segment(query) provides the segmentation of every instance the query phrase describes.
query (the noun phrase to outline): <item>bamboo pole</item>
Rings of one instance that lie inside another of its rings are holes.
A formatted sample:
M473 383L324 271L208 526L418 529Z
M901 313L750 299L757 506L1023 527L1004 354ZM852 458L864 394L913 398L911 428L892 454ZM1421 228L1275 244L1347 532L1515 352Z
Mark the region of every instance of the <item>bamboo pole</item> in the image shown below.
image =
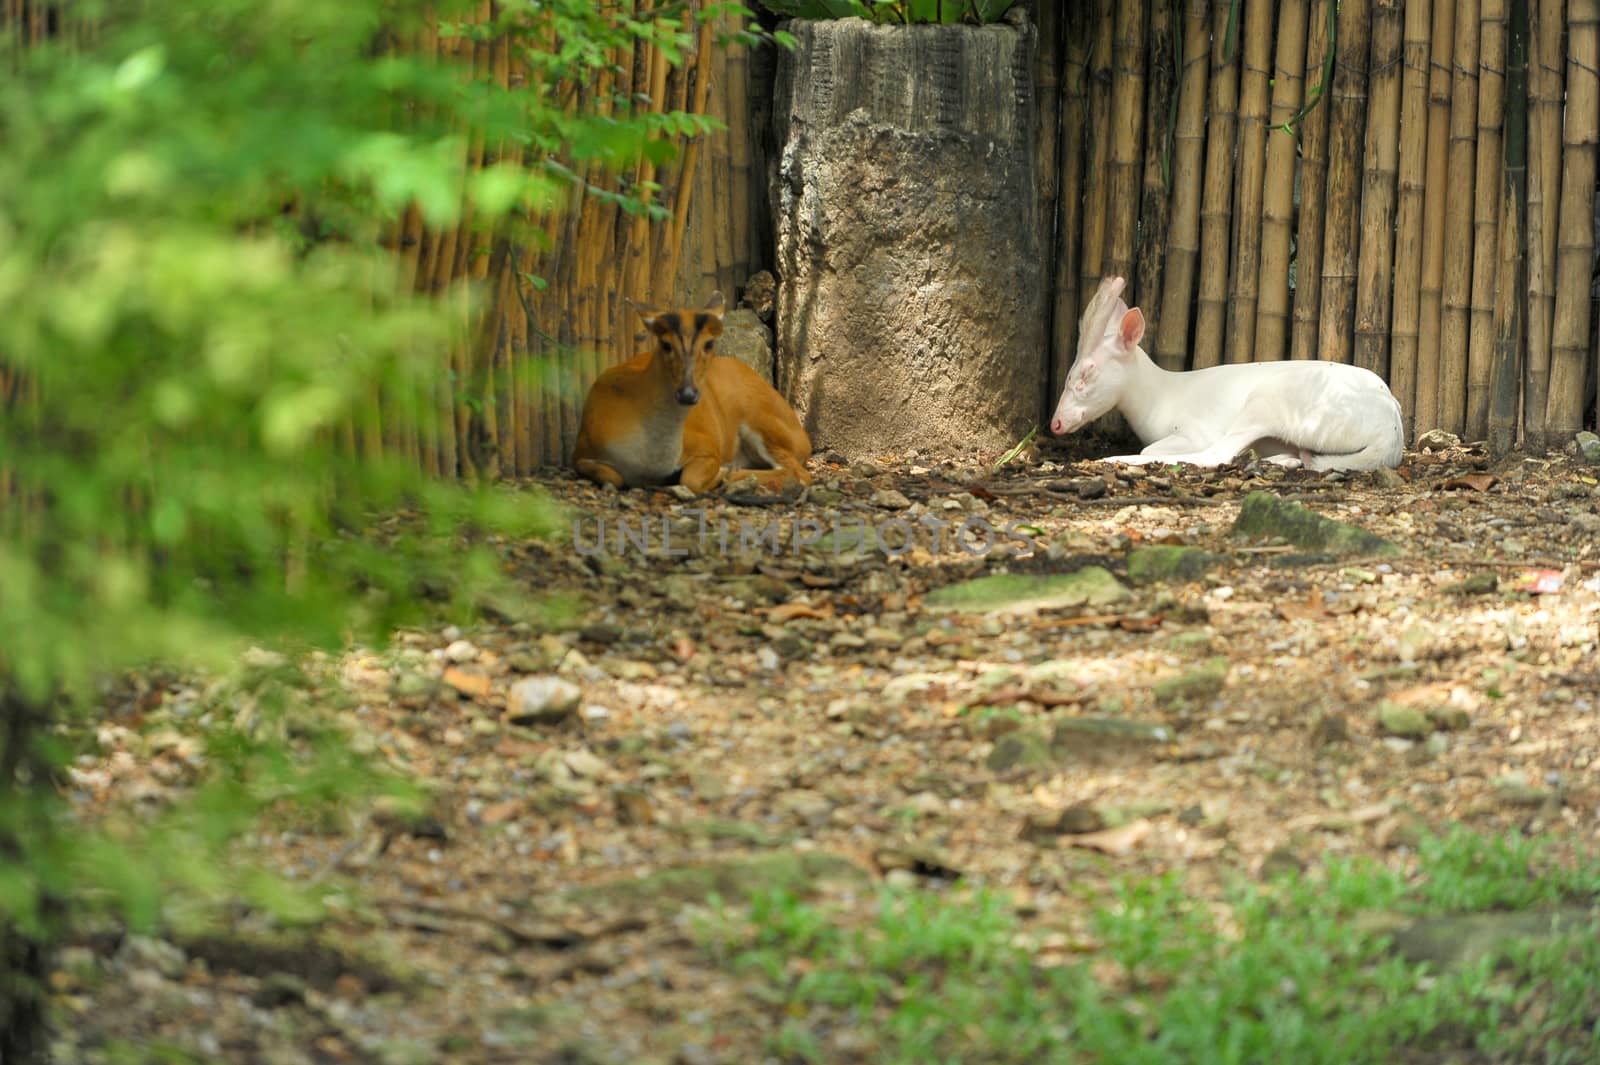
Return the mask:
M1052 398L1061 392L1077 346L1077 326L1080 310L1078 257L1084 181L1085 127L1088 111L1088 72L1090 36L1083 6L1074 5L1066 11L1063 78L1061 82L1059 172L1055 242L1056 274L1052 329L1052 377L1050 390Z
M1080 248L1080 298L1096 289L1104 271L1107 237L1108 173L1111 150L1111 116L1112 46L1114 19L1113 5L1103 0L1096 7L1090 63L1089 87L1088 150L1084 175L1084 199ZM1072 319L1076 320L1081 307L1073 310Z
M1266 143L1265 183L1262 206L1260 267L1253 358L1258 361L1278 361L1287 355L1289 325L1290 253L1294 211L1294 189L1298 142L1289 125L1301 109L1304 92L1305 42L1309 12L1305 0L1284 0L1279 10L1270 122Z
M1340 0L1337 24L1336 64L1329 119L1329 164L1326 197L1325 242L1322 265L1321 316L1318 329L1318 358L1347 363L1351 359L1356 292L1361 165L1358 146L1364 141L1366 103L1368 44L1370 36L1369 0Z
M1546 448L1546 418L1550 371L1555 286L1564 82L1561 60L1564 0L1531 0L1530 65L1529 77L1530 116L1526 222L1529 305L1526 311L1526 373L1523 412L1528 450L1541 454Z
M1423 224L1427 138L1427 88L1432 0L1408 0L1405 6L1398 173L1398 205L1395 242L1390 355L1388 377L1391 389L1401 403L1405 436L1410 439L1413 429L1415 406Z
M753 92L750 51L744 45L730 45L715 51L714 72L707 108L716 113L725 110L730 133L721 141L723 158L702 168L713 178L729 183L729 194L708 200L699 212L707 227L717 237L717 265L723 278L720 284L732 300L750 276L763 266L761 259L762 210L752 208L752 192L759 193L764 184L758 179L758 142L752 137L751 98ZM726 253L723 249L722 240L729 241ZM735 245L735 238L743 236L743 242Z
M1162 272L1165 261L1170 202L1168 173L1171 161L1171 140L1175 94L1173 4L1158 2L1151 5L1148 32L1146 127L1142 188L1137 229L1136 262L1134 285L1146 324L1146 350L1158 347L1163 310Z
M1597 125L1600 121L1600 94L1597 90L1597 66L1600 62L1600 25L1600 0L1569 0L1567 86L1551 370L1546 420L1548 433L1563 438L1580 429L1587 398L1585 394L1586 359L1591 315L1590 285L1593 267Z
M1057 235L1060 223L1061 152L1067 131L1062 120L1062 108L1065 101L1064 79L1067 64L1065 30L1069 12L1059 5L1046 5L1037 11L1036 97L1039 107L1036 147L1038 164L1038 216L1047 234ZM1046 374L1039 384L1039 415L1047 418L1058 393L1052 390L1055 368L1062 357L1056 342L1059 323L1053 318L1064 281L1059 275L1062 259L1054 243L1048 237L1042 242L1043 291L1051 297L1045 307L1046 323Z
M1314 0L1308 26L1306 67L1308 82L1315 72L1317 86L1308 93L1307 111L1300 124L1301 155L1298 228L1295 244L1293 316L1290 353L1293 359L1317 358L1317 328L1320 311L1320 274L1323 255L1324 213L1328 151L1329 96L1332 89L1333 33L1337 11L1332 0Z
M1200 180L1205 132L1205 111L1210 60L1210 27L1206 0L1185 0L1182 61L1177 114L1173 133L1172 202L1162 294L1163 324L1157 338L1156 361L1167 370L1183 370L1189 348L1190 304L1194 294L1195 267L1199 249Z
M1373 0L1371 31L1371 85L1367 117L1365 164L1362 186L1353 362L1387 379L1389 374L1390 305L1394 243L1396 189L1401 136L1400 115L1400 85L1402 37L1401 0Z
M1439 426L1439 394L1446 209L1453 196L1449 180L1448 154L1451 117L1451 59L1454 54L1455 0L1433 0L1428 96L1426 171L1424 199L1422 264L1419 293L1419 339L1412 429L1419 434Z
M1201 251L1193 358L1194 369L1213 366L1222 362L1228 281L1228 253L1239 74L1237 50L1229 31L1231 5L1220 2L1214 7L1211 88L1205 175L1201 213Z
M1464 431L1473 440L1485 438L1490 400L1490 370L1495 344L1495 307L1500 228L1500 204L1504 194L1502 171L1506 164L1502 149L1502 134L1505 54L1505 0L1480 0L1480 44L1474 218L1473 264Z
M1507 7L1504 150L1504 159L1494 315L1495 342L1490 376L1491 396L1486 419L1487 436L1492 455L1506 455L1515 443L1518 423L1518 388L1522 375L1522 355L1525 261L1523 237L1527 156L1529 0L1511 0Z
M1449 200L1446 212L1438 403L1438 426L1459 434L1465 430L1465 394L1472 259L1472 233L1475 178L1475 145L1477 118L1477 70L1479 43L1478 0L1457 0L1448 175Z
M1226 318L1225 355L1228 362L1247 362L1253 360L1262 235L1266 129L1272 56L1272 34L1275 0L1243 0L1244 12L1241 89L1240 93L1237 166L1238 177L1234 184L1233 231L1228 310Z
M1119 3L1116 8L1111 105L1111 137L1107 213L1107 240L1104 270L1107 275L1132 277L1139 215L1140 151L1143 136L1144 104L1144 5L1140 3Z
M663 258L669 266L669 277L676 275L678 261L682 253L685 228L688 218L693 185L705 135L692 137L684 150L678 183L679 194L673 205L674 214L671 223L671 236ZM713 26L709 21L700 26L694 66L691 110L696 114L705 114L711 81L711 62L713 55Z

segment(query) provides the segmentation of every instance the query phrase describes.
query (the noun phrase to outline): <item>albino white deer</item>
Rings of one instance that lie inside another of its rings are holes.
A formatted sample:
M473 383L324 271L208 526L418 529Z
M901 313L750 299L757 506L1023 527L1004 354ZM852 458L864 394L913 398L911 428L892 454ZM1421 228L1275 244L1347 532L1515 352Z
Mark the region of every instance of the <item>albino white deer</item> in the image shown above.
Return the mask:
M1247 450L1280 464L1319 470L1357 470L1399 465L1405 445L1400 406L1382 379L1368 370L1347 364L1306 360L1222 365L1189 372L1164 371L1138 346L1146 327L1140 309L1130 308L1119 298L1126 281L1118 277L1104 279L1080 319L1078 352L1049 427L1056 436L1073 432L1114 408L1120 411L1145 447L1141 453L1103 460L1125 464L1180 463L1211 467L1228 463Z

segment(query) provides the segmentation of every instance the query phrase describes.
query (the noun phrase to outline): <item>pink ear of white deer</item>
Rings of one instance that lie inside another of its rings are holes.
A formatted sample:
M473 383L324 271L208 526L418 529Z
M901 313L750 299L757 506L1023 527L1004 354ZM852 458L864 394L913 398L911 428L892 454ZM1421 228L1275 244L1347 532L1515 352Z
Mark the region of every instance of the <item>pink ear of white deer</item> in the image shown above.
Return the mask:
M1124 349L1131 350L1139 344L1145 332L1145 321L1141 312L1138 308L1126 309L1122 317L1120 327L1120 339Z

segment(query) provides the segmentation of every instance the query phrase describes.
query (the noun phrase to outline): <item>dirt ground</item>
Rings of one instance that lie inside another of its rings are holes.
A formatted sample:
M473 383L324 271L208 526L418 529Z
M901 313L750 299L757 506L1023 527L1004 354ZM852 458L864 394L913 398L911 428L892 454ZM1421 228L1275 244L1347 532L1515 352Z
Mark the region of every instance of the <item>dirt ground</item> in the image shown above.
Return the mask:
M759 1062L778 1011L713 963L696 932L712 900L783 882L868 911L880 880L938 888L956 880L1001 888L1048 952L1092 954L1083 905L1112 878L1180 871L1192 893L1336 854L1368 854L1404 868L1420 831L1453 826L1567 836L1600 849L1600 470L1566 455L1493 461L1471 446L1410 452L1401 470L1338 476L1264 467L1124 469L1082 461L1092 444L1051 442L998 470L991 456L896 455L848 464L826 453L813 461L816 485L794 500L742 493L685 501L669 491L607 492L558 472L541 484L572 509L572 539L504 546L514 576L531 596L563 592L581 604L567 632L510 619L472 631L404 632L393 647L325 663L321 681L364 746L438 790L435 817L398 825L378 815L319 832L290 830L256 842L289 877L357 887L317 938L279 953L248 946L249 916L226 941L84 943L67 950L56 983L61 1061L92 1061L105 1039L167 1040L203 1060L238 1062ZM79 763L79 802L163 802L182 774L153 772L184 750L109 721L101 759ZM1345 555L1231 533L1245 495L1260 488L1390 541L1392 553ZM947 610L936 593L963 580L1006 573L1016 606L991 612ZM1148 546L1191 546L1180 573L1135 585L1129 560ZM1084 590L1059 578L1094 565L1116 578ZM858 523L885 537L889 549L858 549ZM841 1033L837 1061L860 1060Z

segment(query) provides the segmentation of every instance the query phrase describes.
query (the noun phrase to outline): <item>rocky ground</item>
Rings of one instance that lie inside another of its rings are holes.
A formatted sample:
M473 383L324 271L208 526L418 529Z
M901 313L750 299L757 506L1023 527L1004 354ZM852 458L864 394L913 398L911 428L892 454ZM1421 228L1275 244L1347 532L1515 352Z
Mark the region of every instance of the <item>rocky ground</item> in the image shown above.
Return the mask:
M541 484L572 509L569 541L505 545L508 565L529 593L565 595L578 605L570 628L529 616L475 629L402 633L393 647L312 665L316 691L362 746L435 790L433 816L398 823L382 816L274 833L255 842L273 865L299 882L325 881L341 901L315 933L267 940L248 914L225 937L107 938L70 947L55 978L61 1061L102 1060L107 1039L184 1047L194 1060L241 1062L759 1062L775 1013L711 960L698 929L746 891L783 884L870 908L874 882L988 884L1005 891L1045 952L1092 953L1081 900L1114 877L1180 871L1192 893L1336 854L1365 854L1404 867L1420 832L1460 824L1488 833L1517 829L1600 849L1600 469L1571 454L1493 462L1481 450L1434 440L1398 470L1339 476L1252 465L1218 470L1105 468L1053 442L997 470L992 457L890 456L850 463L823 454L808 492L783 500L740 489L703 501L664 491L611 492L555 473ZM89 814L122 803L160 805L192 775L181 705L198 691L172 682L100 726L100 755L79 760L74 797ZM1243 499L1261 489L1383 540L1317 546L1294 524L1236 536ZM836 1061L865 1060L842 1034Z

